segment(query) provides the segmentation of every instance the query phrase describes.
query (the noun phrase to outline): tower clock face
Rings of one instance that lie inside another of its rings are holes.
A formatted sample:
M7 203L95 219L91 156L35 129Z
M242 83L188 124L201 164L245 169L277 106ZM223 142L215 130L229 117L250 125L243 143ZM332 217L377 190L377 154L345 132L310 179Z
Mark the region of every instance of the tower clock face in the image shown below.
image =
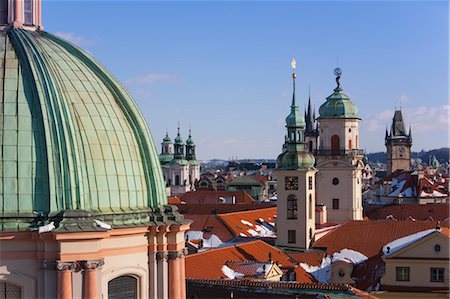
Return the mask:
M287 176L286 178L285 176L285 190L298 190L298 177Z

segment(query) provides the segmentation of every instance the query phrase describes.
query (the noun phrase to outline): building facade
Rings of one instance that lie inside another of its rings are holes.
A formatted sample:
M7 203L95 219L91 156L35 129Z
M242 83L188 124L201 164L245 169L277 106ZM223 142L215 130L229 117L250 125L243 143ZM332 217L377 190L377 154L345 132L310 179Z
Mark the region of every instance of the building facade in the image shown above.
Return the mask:
M316 170L314 167L314 156L307 150L305 140L305 121L299 111L296 99L295 90L295 84L296 74L293 72L293 95L291 107L291 112L286 119L287 136L285 144L285 150L277 157L278 166L274 173L277 177L277 218L276 222L277 232L277 247L309 248L315 233L315 180ZM295 59L292 66L295 68Z
M334 91L321 106L319 110L318 124L319 128L319 148L316 152L316 167L319 171L317 175L317 203L327 205L328 221L334 223L340 223L350 220L362 220L362 170L364 166L362 162L363 156L363 152L359 147L359 125L360 119L358 115L358 110L349 97L345 94L340 86L340 82L341 68L335 69L337 86Z
M173 145L167 133L161 144L161 153L159 157L163 172L165 182L168 189L169 195L179 195L187 192L196 190L196 184L200 178L200 164L196 157L196 146L192 138L191 129L185 145L180 133L180 128L179 128Z
M411 149L412 143L411 126L409 129L409 134L406 133L405 127L401 110L396 110L394 114L390 131L386 130L385 140L386 150L387 148L386 155L387 173L388 175L398 170L402 170L407 171L411 170Z
M1 57L0 69L1 105L0 146L2 150L0 177L0 287L8 298L185 298L184 257L184 233L191 225L173 206L167 205L163 176L157 155L146 123L135 103L122 84L89 54L63 39L42 30L40 0L0 1L1 23L0 29Z

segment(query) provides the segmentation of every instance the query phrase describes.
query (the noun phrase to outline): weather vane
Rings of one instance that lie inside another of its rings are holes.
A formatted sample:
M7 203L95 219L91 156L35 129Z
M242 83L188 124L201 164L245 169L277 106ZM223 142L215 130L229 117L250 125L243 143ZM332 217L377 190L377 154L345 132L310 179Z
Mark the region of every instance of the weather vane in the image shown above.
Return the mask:
M295 58L293 58L291 64L291 66L294 71L292 75L292 76L295 80L296 76L295 72L296 66L296 62Z
M339 81L342 73L342 69L339 67L338 67L334 69L334 73L336 76L337 89L338 88L340 88L340 83Z

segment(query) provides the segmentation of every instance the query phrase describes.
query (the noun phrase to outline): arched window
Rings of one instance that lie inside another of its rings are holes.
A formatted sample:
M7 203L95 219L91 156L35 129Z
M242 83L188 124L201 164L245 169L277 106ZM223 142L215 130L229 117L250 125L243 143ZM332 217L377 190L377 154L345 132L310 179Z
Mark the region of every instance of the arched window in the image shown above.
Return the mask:
M312 194L309 194L309 219L312 219L313 211L313 205Z
M352 150L350 149L352 149L352 141L350 138L348 141L348 149Z
M27 25L32 25L33 23L33 0L24 0L24 23Z
M313 142L311 139L309 142L309 152L312 153L313 151Z
M3 25L8 23L8 0L0 0L0 25Z
M175 177L175 184L176 186L180 185L180 177L181 176L177 175Z
M338 135L333 135L331 138L331 149L333 153L338 153L340 148L340 139Z
M0 299L21 299L22 297L21 287L18 286L10 283L4 282L0 282Z
M291 195L288 196L287 201L287 219L297 219L297 200L296 196L291 194Z
M126 275L127 276L120 276L109 281L108 284L108 299L134 299L138 298L137 288L138 282L135 277Z

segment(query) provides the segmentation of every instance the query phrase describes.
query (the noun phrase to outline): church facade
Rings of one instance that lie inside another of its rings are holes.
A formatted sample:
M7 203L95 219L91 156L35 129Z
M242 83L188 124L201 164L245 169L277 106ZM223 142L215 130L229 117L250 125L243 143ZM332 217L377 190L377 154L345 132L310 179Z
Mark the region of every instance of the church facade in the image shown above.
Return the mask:
M185 298L184 258L185 254L184 232L190 228L190 222L177 212L177 208L167 204L163 175L148 127L134 101L120 82L89 54L72 44L43 30L40 0L0 1L1 103L0 146L2 150L0 176L0 288L8 298Z
M174 145L167 133L161 144L161 153L159 157L163 172L164 178L169 195L179 195L191 191L195 191L196 184L200 178L200 164L196 157L196 146L192 138L191 129L185 145L181 136L179 127Z

